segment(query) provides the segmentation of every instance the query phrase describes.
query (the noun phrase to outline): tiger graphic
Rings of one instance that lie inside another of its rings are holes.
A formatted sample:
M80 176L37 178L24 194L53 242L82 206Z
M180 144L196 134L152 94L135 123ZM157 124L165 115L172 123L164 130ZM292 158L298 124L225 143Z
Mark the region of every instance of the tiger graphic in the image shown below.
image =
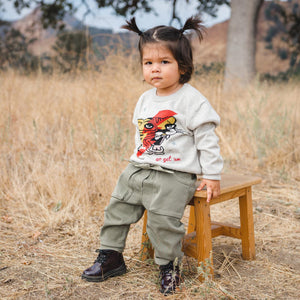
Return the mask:
M143 119L138 119L138 125L141 143L138 149L137 154L138 157L145 153L145 152L150 155L154 154L159 155L165 154L164 149L162 145L164 141L168 139L173 135L181 131L176 128L176 118L173 116L177 114L170 110L164 110L159 112L151 118Z

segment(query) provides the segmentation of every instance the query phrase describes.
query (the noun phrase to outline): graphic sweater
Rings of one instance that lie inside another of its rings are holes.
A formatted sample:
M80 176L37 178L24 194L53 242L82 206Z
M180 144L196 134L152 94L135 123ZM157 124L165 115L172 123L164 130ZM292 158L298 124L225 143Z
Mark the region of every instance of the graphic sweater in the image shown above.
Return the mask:
M220 155L219 140L215 133L215 128L220 124L220 118L208 101L197 89L186 83L178 91L171 95L165 96L157 96L155 88L147 91L138 99L133 118L133 122L136 127L135 146L134 154L129 159L137 163L156 165L164 168L201 175L205 179L220 180L220 174L223 167L223 161Z

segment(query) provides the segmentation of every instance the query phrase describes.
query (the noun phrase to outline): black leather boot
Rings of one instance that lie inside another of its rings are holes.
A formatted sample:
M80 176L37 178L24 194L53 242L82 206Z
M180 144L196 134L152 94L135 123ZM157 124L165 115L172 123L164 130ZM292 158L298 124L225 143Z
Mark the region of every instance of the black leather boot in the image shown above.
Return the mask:
M177 286L179 286L181 281L179 266L174 266L172 261L165 265L161 265L160 267L160 271L161 287L160 292L166 295L167 294L171 294L175 292Z
M82 279L92 282L100 282L105 280L111 277L118 276L126 273L126 266L123 257L122 253L112 250L98 250L99 254L97 258L94 263L94 265L84 271L82 275Z

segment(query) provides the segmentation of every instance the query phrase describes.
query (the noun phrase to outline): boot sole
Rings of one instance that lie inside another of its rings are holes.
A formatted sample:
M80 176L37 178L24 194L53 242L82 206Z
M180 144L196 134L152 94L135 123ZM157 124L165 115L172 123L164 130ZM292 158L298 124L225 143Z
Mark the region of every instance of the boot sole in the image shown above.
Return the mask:
M90 276L83 274L82 274L81 278L87 281L92 282L101 282L106 280L111 277L119 276L124 274L127 272L125 263L124 265L123 263L121 266L106 273L100 276Z

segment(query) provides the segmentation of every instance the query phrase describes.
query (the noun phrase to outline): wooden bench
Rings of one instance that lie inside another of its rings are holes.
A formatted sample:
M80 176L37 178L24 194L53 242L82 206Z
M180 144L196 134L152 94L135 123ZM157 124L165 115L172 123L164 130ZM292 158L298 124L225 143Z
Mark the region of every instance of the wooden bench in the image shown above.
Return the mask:
M209 271L213 277L212 256L212 238L222 235L241 239L242 247L242 257L246 260L255 259L255 245L252 200L252 186L261 182L261 179L257 177L238 175L223 174L221 181L221 189L220 196L211 200L209 203L206 201L207 195L205 190L201 191L196 191L193 198L189 203L190 207L189 221L188 226L187 233L184 238L182 249L185 255L193 257L197 259L199 265L202 263L211 269ZM210 210L210 206L219 203L235 198L239 198L240 222L240 226L220 223L211 221ZM142 261L153 256L154 252L146 232L147 212L145 212L144 219L142 241Z

